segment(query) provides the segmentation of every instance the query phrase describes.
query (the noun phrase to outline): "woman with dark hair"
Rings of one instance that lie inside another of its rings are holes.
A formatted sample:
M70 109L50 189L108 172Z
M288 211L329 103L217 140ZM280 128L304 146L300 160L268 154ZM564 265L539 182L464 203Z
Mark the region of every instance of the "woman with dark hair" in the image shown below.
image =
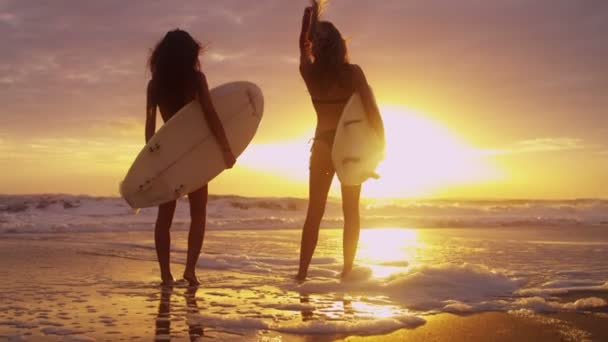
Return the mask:
M200 44L184 31L178 29L168 32L165 36L155 47L149 60L149 65L152 77L148 84L147 93L145 136L147 143L155 132L157 106L165 123L184 106L195 99L199 101L203 112L211 130L222 148L224 159L229 169L235 164L235 158L230 148L224 129L212 103L205 75L200 71L199 54L202 48ZM204 237L206 218L206 208L208 196L208 187L206 185L188 195L190 205L191 223L188 238L188 248L186 266L183 277L192 287L200 284L196 276L195 270L202 246ZM158 260L160 265L162 285L172 285L174 280L170 270L170 229L176 206L176 201L172 201L159 206L158 214L155 228L155 243Z
M301 244L299 269L296 279L302 281L306 278L309 266L318 240L319 228L324 212L329 189L335 173L332 161L331 153L338 123L345 106L354 93L359 93L371 124L384 141L384 130L381 118L365 76L360 66L349 63L346 43L339 31L331 22L318 20L321 6L318 1L312 0L312 6L305 8L300 39L300 71L311 97L317 116L317 125L310 160L309 193L309 206L303 229ZM343 246L344 263L342 277L346 276L352 269L358 243L360 227L359 202L361 186L341 186L344 219Z

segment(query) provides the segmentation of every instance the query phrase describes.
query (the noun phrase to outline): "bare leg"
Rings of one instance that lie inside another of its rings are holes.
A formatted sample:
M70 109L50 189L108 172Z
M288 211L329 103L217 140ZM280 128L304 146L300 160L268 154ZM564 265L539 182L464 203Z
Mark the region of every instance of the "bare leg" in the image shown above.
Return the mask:
M301 243L299 270L296 279L301 281L306 278L309 266L317 244L320 224L324 213L329 189L333 178L334 172L328 172L323 166L328 162L322 158L331 158L330 149L324 145L315 145L316 148L328 149L328 151L321 151L322 155L316 155L314 151L311 160L311 164L309 180L309 202L307 214L303 229ZM331 165L331 160L329 160L329 165Z
M359 201L360 197L361 186L342 186L342 201L344 217L343 247L344 265L342 276L346 276L352 269L357 249L360 231Z
M186 266L183 277L189 282L190 286L198 286L200 283L197 278L195 273L196 267L200 254L203 243L206 221L206 209L208 197L208 188L207 185L193 192L188 195L190 204L191 224L188 237L188 249Z
M172 285L173 281L173 277L170 270L170 245L171 241L170 236L170 229L176 206L176 202L172 201L161 205L159 207L157 219L155 227L155 245L161 273L162 285Z

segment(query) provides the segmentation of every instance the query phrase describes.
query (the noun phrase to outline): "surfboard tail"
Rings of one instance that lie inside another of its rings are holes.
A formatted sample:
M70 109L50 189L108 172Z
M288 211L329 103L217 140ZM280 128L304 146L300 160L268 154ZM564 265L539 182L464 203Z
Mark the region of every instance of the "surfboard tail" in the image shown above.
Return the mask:
M378 173L374 172L372 172L368 174L368 178L375 179L376 179L376 180L381 178L381 177Z

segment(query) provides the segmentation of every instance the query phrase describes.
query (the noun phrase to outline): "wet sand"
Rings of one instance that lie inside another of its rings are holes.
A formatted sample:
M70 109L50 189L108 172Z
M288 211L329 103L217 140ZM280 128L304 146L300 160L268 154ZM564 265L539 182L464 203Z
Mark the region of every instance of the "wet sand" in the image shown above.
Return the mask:
M197 292L178 285L172 290L160 290L157 279L158 268L156 262L103 255L90 251L90 244L64 241L53 236L4 235L0 245L0 341L112 341L163 340L182 341L211 339L232 341L329 341L339 339L350 341L602 341L608 340L608 316L605 312L589 313L565 313L542 315L529 315L492 312L461 316L446 314L425 316L427 323L414 329L402 329L386 335L359 337L327 335L293 335L272 331L251 329L247 330L218 328L206 325L204 321L188 319L191 314L201 314L212 305L213 293L217 296L218 288L213 288L215 271L203 271L200 275L204 284ZM174 276L180 275L184 266L174 265Z
M572 313L549 315L537 315L533 317L521 317L511 314L499 312L488 312L464 316L460 316L449 314L442 314L424 317L428 323L415 329L404 329L388 334L380 336L352 337L343 340L351 342L401 341L405 342L424 341L447 341L454 342L477 341L487 341L506 342L515 341L522 342L553 341L608 341L608 316L597 314L586 314Z

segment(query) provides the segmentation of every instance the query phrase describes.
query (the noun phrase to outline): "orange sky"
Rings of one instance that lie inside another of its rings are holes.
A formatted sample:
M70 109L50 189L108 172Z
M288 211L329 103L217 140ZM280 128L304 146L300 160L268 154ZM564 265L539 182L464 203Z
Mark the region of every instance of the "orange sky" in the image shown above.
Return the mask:
M441 1L358 1L355 7L351 1L334 0L327 14L349 39L352 62L362 65L383 109L389 134L389 154L380 169L383 179L370 182L363 191L367 197L424 197L545 198L608 197L608 119L604 111L608 106L608 75L604 64L608 57L608 3L600 1L577 2L558 0L527 2L466 0L447 4ZM211 183L211 192L255 196L306 196L308 141L314 129L315 115L297 69L297 37L304 1L271 0L250 2L230 0L218 2L185 1L176 8L174 2L107 2L83 5L73 0L47 4L12 1L0 2L0 35L5 39L0 65L0 193L80 193L116 196L119 182L143 143L145 63L149 50L168 28L183 27L210 47L201 60L211 85L244 78L260 84L266 96L266 114L255 141L236 167Z

